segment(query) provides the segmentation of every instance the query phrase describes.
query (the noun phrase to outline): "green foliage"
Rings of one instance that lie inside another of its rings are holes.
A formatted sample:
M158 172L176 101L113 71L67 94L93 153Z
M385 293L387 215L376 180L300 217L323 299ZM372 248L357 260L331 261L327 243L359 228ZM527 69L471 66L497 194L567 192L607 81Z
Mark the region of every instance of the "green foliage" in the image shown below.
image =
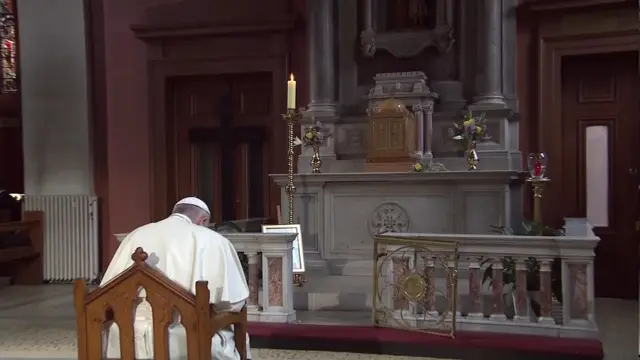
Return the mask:
M564 236L565 234L562 229L555 229L548 226L543 225L533 221L523 221L521 224L521 228L516 231L509 227L504 225L490 225L491 232L502 235L530 236Z
M565 236L563 229L555 229L538 223L533 221L522 221L521 228L516 231L507 226L501 225L490 225L491 232L497 234L511 236ZM538 291L540 288L540 265L536 258L530 257L526 260L527 274L527 290L532 291ZM561 302L562 298L561 271L561 259L557 258L553 260L551 272L552 291L557 300ZM501 260L503 267L503 284L515 284L515 261L510 257L506 257ZM493 274L493 270L490 264L484 271L482 282L491 284ZM482 264L492 263L493 259L483 259ZM538 304L531 304L534 308Z

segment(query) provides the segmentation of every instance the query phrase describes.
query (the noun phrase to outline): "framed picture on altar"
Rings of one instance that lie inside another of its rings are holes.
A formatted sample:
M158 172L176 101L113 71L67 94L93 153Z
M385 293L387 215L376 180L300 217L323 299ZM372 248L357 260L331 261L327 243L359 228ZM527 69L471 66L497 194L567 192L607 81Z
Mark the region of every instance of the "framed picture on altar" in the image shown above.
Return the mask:
M293 242L292 251L293 273L304 273L305 269L304 254L302 237L300 224L284 224L280 225L262 225L262 233L283 234L297 234L297 235Z

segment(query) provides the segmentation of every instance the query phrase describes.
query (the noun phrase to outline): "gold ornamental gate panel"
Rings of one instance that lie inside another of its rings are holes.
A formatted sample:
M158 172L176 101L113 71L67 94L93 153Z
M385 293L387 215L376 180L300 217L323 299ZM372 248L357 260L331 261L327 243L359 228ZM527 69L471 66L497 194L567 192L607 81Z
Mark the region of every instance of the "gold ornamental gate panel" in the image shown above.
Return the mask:
M375 236L374 245L373 293L372 311L374 326L390 327L451 337L455 337L458 273L458 241L436 241L418 237L395 237L391 234Z

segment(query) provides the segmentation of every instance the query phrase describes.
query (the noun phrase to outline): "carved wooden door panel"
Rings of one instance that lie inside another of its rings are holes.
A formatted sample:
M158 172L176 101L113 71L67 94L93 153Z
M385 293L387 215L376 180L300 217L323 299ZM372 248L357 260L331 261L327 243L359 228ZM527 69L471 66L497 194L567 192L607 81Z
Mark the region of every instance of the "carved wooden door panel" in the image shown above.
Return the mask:
M562 74L563 118L557 129L550 129L546 131L562 131L562 155L563 173L556 175L562 183L563 198L558 203L564 217L586 217L594 226L594 232L602 239L596 250L595 268L596 296L622 298L638 298L638 234L635 223L638 218L638 202L640 179L638 175L640 147L640 130L638 112L639 85L637 76L638 60L636 53L609 54L569 57L563 60Z

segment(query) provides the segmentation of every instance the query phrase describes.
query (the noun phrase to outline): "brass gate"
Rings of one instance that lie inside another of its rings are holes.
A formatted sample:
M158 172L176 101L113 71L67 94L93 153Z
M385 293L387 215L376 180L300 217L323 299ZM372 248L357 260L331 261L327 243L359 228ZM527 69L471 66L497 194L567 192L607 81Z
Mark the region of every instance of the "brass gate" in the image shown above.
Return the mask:
M374 326L389 327L422 332L445 336L454 337L456 329L456 319L458 268L458 241L436 241L418 237L395 237L391 235L375 236L373 265L374 289L372 308Z

